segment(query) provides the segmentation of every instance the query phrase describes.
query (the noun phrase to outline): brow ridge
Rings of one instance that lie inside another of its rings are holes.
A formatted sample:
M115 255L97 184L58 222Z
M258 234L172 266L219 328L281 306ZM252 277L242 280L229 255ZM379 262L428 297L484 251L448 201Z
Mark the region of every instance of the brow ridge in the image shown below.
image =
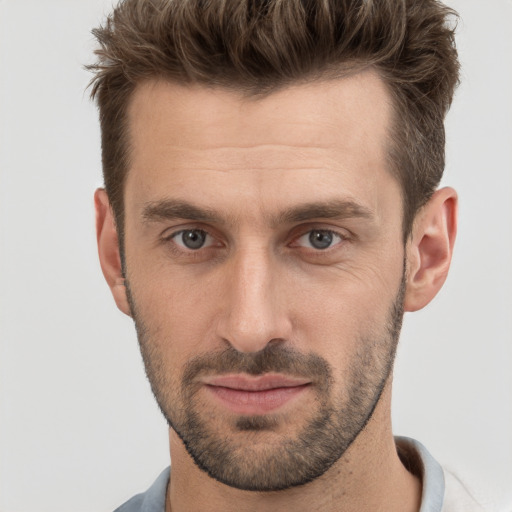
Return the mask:
M181 219L185 219L204 222L223 222L221 217L212 209L198 206L186 201L171 199L155 201L146 203L144 207L141 216L144 223L155 222L166 220Z
M311 202L288 208L276 215L270 215L268 221L273 226L317 219L335 219L358 218L370 219L374 217L373 213L369 208L350 199L334 199L326 201ZM183 219L200 222L226 224L226 219L213 209L195 205L187 201L172 199L165 199L145 203L141 216L144 223L158 222L166 220Z
M333 200L307 203L296 207L292 207L280 213L275 219L274 223L287 223L300 222L318 218L332 219L361 218L370 219L374 217L373 213L369 208L350 199L335 199Z

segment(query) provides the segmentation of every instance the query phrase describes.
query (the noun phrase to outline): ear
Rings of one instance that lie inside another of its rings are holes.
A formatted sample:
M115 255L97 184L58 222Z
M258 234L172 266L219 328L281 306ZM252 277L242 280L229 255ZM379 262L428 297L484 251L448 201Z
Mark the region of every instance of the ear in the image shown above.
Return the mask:
M435 296L445 282L451 262L457 227L457 193L451 188L444 188L436 191L426 205L419 211L414 222L411 238L407 246L407 285L404 303L404 311L416 311L427 305Z
M96 217L96 227L98 250L101 268L104 276L111 290L113 296L118 308L124 313L131 316L130 307L127 298L125 283L122 270L117 231L111 207L105 190L100 188L96 190L94 197Z

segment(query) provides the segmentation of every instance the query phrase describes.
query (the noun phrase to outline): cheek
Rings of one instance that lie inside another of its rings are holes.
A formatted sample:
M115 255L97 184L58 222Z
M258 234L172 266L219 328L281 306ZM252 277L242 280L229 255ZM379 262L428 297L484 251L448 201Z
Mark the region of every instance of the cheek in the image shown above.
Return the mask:
M295 333L302 346L302 350L313 351L326 359L334 366L345 368L354 357L355 353L362 348L361 344L372 343L386 337L390 314L396 296L395 289L399 284L386 282L376 273L366 271L349 273L345 272L331 272L328 278L304 285L294 301L291 313Z
M147 272L141 273L133 272L130 277L130 286L137 313L137 319L143 323L147 332L147 340L158 353L171 367L180 368L192 357L205 350L204 344L209 342L209 326L211 322L212 295L206 292L205 287L186 279L175 276L169 276L162 272Z

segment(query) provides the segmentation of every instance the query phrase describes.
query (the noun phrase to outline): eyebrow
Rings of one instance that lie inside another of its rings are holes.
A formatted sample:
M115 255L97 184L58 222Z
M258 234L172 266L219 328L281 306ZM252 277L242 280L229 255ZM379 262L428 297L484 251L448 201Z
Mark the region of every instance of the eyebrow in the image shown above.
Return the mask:
M280 224L297 222L301 222L317 218L334 219L340 220L350 218L358 218L371 219L375 216L369 208L349 199L336 199L323 202L313 202L290 208L280 213L273 222L275 224Z
M146 203L142 212L142 218L145 223L177 219L184 219L202 222L224 223L223 219L212 209L197 206L185 201L168 199Z
M327 219L337 219L358 218L371 219L375 216L370 209L350 199L336 199L332 200L307 203L288 208L274 216L270 216L270 224L273 226L322 218ZM141 214L144 223L158 222L167 220L184 219L192 221L225 224L227 220L212 209L198 206L186 201L169 199L146 203Z

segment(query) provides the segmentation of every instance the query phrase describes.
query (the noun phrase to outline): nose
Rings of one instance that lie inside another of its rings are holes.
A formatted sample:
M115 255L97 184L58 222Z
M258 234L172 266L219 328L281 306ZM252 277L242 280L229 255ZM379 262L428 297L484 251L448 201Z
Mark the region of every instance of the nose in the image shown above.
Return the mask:
M291 331L291 323L287 314L286 301L280 291L279 268L272 255L263 249L257 250L253 248L239 253L230 263L226 275L223 297L221 301L222 307L218 324L218 335L239 352L257 352L264 349L270 343L289 339Z

